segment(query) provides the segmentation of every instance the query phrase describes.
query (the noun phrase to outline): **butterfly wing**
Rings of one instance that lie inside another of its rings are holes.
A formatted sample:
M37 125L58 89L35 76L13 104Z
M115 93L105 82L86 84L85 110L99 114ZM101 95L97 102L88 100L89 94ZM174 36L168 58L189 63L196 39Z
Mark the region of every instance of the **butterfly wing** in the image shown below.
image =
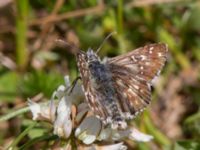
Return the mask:
M123 111L127 118L131 118L141 111L150 103L151 99L151 83L154 77L158 75L164 64L167 58L167 46L164 44L151 44L144 47L139 48L126 54L115 57L110 59L106 62L112 74L113 85L116 90L116 95L121 105Z
M83 89L85 94L86 100L89 106L93 111L96 116L103 120L106 120L107 116L108 116L107 111L101 102L99 92L95 90L92 86L90 77L89 73L88 64L86 60L86 54L83 52L81 51L77 53L76 57L77 61L77 65L79 69L80 74L83 84Z

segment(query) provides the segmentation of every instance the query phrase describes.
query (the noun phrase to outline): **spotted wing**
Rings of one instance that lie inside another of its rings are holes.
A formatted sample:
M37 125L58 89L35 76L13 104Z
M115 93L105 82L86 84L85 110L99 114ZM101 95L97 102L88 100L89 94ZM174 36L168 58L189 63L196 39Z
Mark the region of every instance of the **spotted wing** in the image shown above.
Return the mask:
M116 96L117 96L122 109L127 118L131 118L141 111L150 103L151 99L151 83L154 77L158 75L164 64L167 58L167 46L164 44L151 44L144 47L139 48L126 54L122 55L109 59L108 58L107 64L109 67L112 74L112 78L114 86L116 90Z
M102 102L100 98L101 98L100 93L93 88L91 82L88 66L86 59L86 54L84 52L80 51L76 56L77 62L78 67L83 84L83 89L85 94L86 100L89 106L92 110L96 116L103 120L106 120L108 116L107 110L105 108L101 102Z

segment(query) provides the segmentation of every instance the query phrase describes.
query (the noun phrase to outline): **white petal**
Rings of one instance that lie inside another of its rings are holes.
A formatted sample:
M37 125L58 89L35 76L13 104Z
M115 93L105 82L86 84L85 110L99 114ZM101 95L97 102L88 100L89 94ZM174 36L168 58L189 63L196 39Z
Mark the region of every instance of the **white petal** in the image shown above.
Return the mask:
M91 144L92 143L96 140L96 136L94 135L86 135L84 139L83 137L83 141L82 139L83 143L87 144Z
M82 103L78 105L77 113L76 118L75 118L77 123L81 123L80 122L83 118L83 116L84 118L86 114L89 110L89 108L87 104L86 103Z
M75 119L77 123L81 123L80 122L85 116L88 111L89 110L84 109L86 110L83 110L77 114Z
M93 116L92 116L85 118L78 128L77 128L75 132L75 136L79 138L81 140L86 144L90 144L94 142L96 139L96 138L100 132L101 128L101 121L97 118Z
M73 104L77 105L82 101L83 101L85 97L81 87L80 84L77 83L73 88L73 89L69 95L69 92L71 91L69 91L72 85L71 84L70 79L69 81L69 76L65 76L65 86L63 86L63 85L58 88L55 95L57 96L59 100L60 100L62 96L67 95L70 97L70 102L71 100Z
M85 97L84 93L83 93L81 85L77 83L73 89L71 94L70 92L70 97L71 95L72 99L73 104L77 105L84 101Z
M72 130L72 121L70 120L65 120L67 121L63 124L58 124L60 125L56 124L56 126L54 123L54 129L53 133L59 136L60 137L64 138L68 138L71 134Z
M55 117L57 116L55 116L56 110L56 106L53 100L51 100L49 105L50 109L50 117L52 122L55 121Z
M72 129L72 122L70 117L71 111L71 101L68 101L68 96L66 96L62 98L58 105L57 112L57 117L54 123L54 134L56 134L61 137L68 138L70 136Z
M112 140L116 141L121 140L124 138L128 137L130 132L128 129L126 130L112 130Z
M102 146L98 146L97 145L96 150L127 150L127 147L124 145L123 144L122 142L120 143L110 145Z
M105 128L103 129L102 129L99 136L98 137L99 142L100 141L103 140L109 140L112 132L112 129L110 128Z
M131 128L133 129L130 129L129 139L138 141L143 142L147 142L153 139L153 136L142 133L136 129L135 128Z
M71 83L68 75L64 77L65 83L65 84L67 88L70 87Z
M55 92L56 93L52 95L54 95L60 100L66 93L66 89L64 85L60 85Z
M66 113L67 113L68 117L71 113L71 108L72 104L70 100L69 96L66 96L62 97L62 98L58 105L57 111L58 115L62 115Z
M40 105L34 102L29 99L28 100L28 104L33 116L33 120L37 120L39 117L40 112L41 114L41 109Z
M64 137L67 138L71 135L72 129L72 122L73 121L69 120L65 122L67 123L64 124Z
M55 114L56 108L55 103L52 101L49 102L44 104L38 104L34 102L29 99L29 100L28 104L33 116L33 120L44 120L53 122L55 118Z

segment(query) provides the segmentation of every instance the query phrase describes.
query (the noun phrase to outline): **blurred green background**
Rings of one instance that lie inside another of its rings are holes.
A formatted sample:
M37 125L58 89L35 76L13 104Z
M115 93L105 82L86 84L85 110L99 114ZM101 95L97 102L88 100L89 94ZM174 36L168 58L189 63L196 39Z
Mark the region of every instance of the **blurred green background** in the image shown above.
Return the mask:
M55 40L62 39L74 45L85 51L90 47L95 50L99 47L106 35L117 30L117 34L112 36L103 46L99 54L102 58L106 56L111 57L122 54L144 45L151 43L162 42L168 44L170 53L168 61L153 90L153 101L150 107L136 119L137 126L140 130L152 135L155 137L153 141L148 143L138 143L131 141L125 141L130 149L148 150L153 149L196 150L200 150L200 110L199 112L200 101L200 1L194 0L122 0L114 1L104 0L82 0L76 1L70 0L66 1L62 0L36 0L32 1L24 0L8 0L0 2L0 114L2 117L0 119L0 144L4 150L14 140L19 147L31 140L36 145L35 149L44 149L44 145L51 149L50 144L46 144L44 134L53 134L46 128L46 124L30 130L29 134L24 136L18 142L16 139L22 131L32 124L31 118L30 114L22 113L27 111L27 97L38 99L49 99L52 93L59 85L64 83L63 76L69 74L73 81L78 75L73 49L60 46ZM23 110L19 114L15 114L9 118L4 118L6 114L12 113L17 110Z

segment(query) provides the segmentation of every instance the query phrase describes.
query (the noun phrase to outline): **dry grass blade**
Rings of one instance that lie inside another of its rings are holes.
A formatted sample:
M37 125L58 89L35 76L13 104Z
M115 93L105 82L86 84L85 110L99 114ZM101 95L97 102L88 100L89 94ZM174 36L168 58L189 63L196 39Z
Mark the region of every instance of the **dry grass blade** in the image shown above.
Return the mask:
M137 1L133 1L127 4L127 8L138 7L144 7L145 6L157 4L168 3L180 2L184 0L135 0Z
M101 14L105 8L104 4L101 0L100 3L96 6L91 8L81 9L70 12L65 13L58 15L49 16L38 20L34 20L29 24L32 25L38 25L50 22L56 22L67 19L72 18L74 18L84 16L91 14L96 15L94 14L98 15L96 14Z

